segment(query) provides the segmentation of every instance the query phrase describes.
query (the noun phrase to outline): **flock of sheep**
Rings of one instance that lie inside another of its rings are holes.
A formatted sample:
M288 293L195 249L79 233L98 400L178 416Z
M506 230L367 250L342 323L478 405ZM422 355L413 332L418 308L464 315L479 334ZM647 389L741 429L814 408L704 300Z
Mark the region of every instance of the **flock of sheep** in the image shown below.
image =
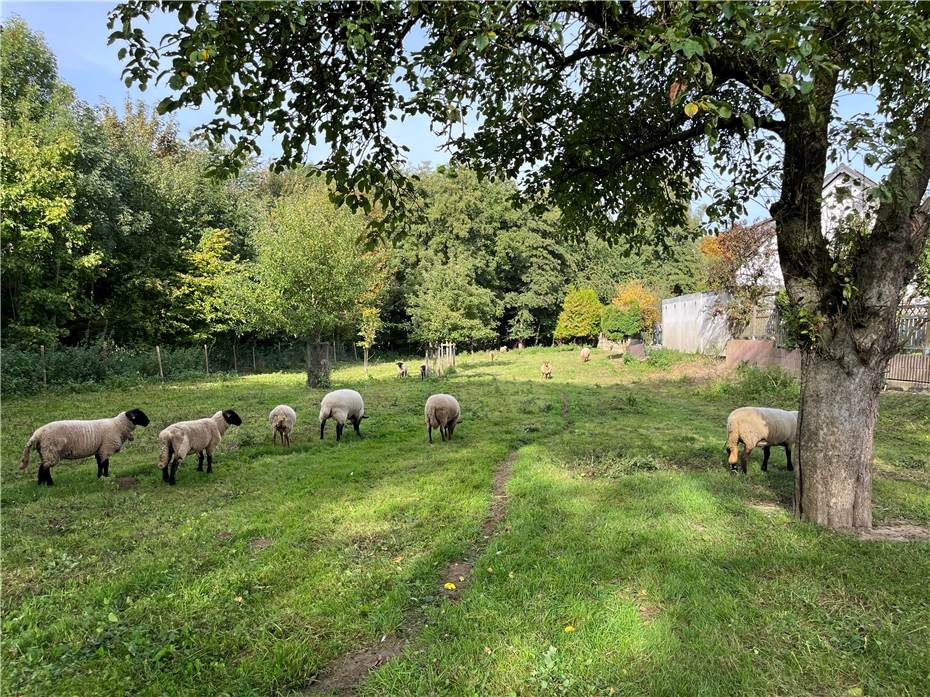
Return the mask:
M31 449L35 449L40 457L38 484L53 485L50 469L62 459L80 459L95 456L98 469L97 476L109 476L109 458L120 450L124 443L133 439L132 433L137 426L146 427L150 421L141 409L131 409L109 419L56 421L38 428L28 441L22 455L21 470L28 469ZM791 452L797 439L798 412L758 407L742 407L731 412L727 420L727 454L730 467L746 474L749 454L755 447L763 447L762 471L767 471L771 445L785 447L788 470L793 470ZM241 417L233 410L223 410L207 418L171 424L159 434L160 452L158 464L165 482L174 486L178 467L189 453L198 453L198 471L203 471L205 457L208 473L212 472L213 455L228 427L242 425ZM324 436L326 422L332 418L336 424L336 440L340 440L346 423L350 423L360 438L360 422L366 418L363 397L352 389L340 389L326 394L321 402L319 417L321 440ZM430 444L433 429L438 428L443 441L451 439L461 414L458 401L449 394L433 394L426 400L424 414ZM297 414L291 406L281 404L268 414L275 445L279 436L283 445L290 445L290 435L296 424ZM552 379L552 369L549 361L544 361L541 372L543 379ZM405 378L408 374L407 365L398 362L399 377ZM590 350L584 347L580 353L582 362L590 361ZM421 366L421 378L426 378L426 364Z
M128 441L132 441L134 428L149 426L150 420L141 409L131 409L111 418L92 420L73 420L55 421L40 427L32 434L22 453L21 470L28 469L31 451L35 449L39 457L38 484L52 486L51 468L63 460L76 460L94 456L97 463L97 477L109 476L109 459ZM177 469L189 453L198 453L198 471L202 471L205 459L208 473L212 473L213 455L229 426L240 426L243 419L233 410L222 410L206 418L171 424L159 433L160 453L158 463L164 481L171 485L176 484ZM345 425L349 422L360 437L360 422L366 418L363 398L356 390L340 389L326 394L321 402L319 417L321 440L324 436L326 422L331 419L336 422L336 439L340 441ZM443 441L450 440L461 415L459 403L452 395L440 393L431 395L426 401L424 415L430 444L433 429L438 428ZM290 436L296 426L297 414L292 407L282 404L273 408L268 417L275 445L279 436L283 445L290 445Z

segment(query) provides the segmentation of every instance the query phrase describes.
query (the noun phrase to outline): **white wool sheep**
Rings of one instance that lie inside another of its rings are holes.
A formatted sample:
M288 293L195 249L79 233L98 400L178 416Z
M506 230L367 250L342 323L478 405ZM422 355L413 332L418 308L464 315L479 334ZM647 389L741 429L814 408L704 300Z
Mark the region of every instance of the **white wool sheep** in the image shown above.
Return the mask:
M453 431L460 417L460 406L457 400L451 395L442 393L431 395L427 400L425 406L425 421L428 428L429 443L432 443L432 429L438 427L443 441L452 439Z
M542 365L541 372L543 379L552 379L552 369L550 361L544 361Z
M175 423L164 429L159 435L161 449L158 467L162 469L163 480L171 485L175 485L177 468L187 455L192 452L198 453L199 458L198 471L203 471L204 452L206 452L207 464L207 473L212 473L213 453L230 425L240 426L243 422L234 410L217 411L213 416L196 420Z
M404 362L397 362L398 372L400 378L408 378L408 368Z
M294 409L287 405L282 404L275 407L269 414L269 422L271 426L273 434L273 445L275 444L279 433L281 437L282 445L290 446L290 440L289 436L296 424L297 415Z
M320 439L323 439L326 420L333 418L336 422L336 440L340 440L344 427L347 422L352 424L357 435L361 437L359 427L361 420L367 418L364 414L364 402L361 395L356 391L348 389L340 389L329 393L322 399L319 417L320 425Z
M798 412L771 408L753 407L742 407L731 412L727 420L727 452L730 466L735 470L739 453L737 444L742 443L744 447L740 460L740 468L743 474L747 472L748 457L753 448L762 445L764 455L762 470L766 472L771 445L785 446L788 470L792 470L791 451L797 439Z
M506 345L504 345L499 348L499 352L502 353L507 353L509 349L508 348Z
M580 356L582 362L588 362L590 359L591 352L589 348L585 347L581 349Z
M40 458L37 484L54 485L49 469L63 459L72 460L95 456L97 464L97 476L109 476L109 458L121 449L125 442L133 440L132 432L138 426L145 427L151 422L142 410L131 409L111 418L92 420L69 420L52 422L37 429L29 439L22 453L21 470L25 470L29 467L30 451L35 448Z

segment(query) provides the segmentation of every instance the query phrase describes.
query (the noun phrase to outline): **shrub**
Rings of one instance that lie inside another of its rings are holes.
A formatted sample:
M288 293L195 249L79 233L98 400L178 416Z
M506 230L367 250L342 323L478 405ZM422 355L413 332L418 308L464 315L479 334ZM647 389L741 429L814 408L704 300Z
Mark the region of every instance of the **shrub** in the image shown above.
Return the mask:
M581 288L571 287L564 300L562 310L559 316L554 334L554 338L558 340L569 340L588 339L598 335L602 307L594 289L589 287Z
M626 314L628 323L636 325L634 329L624 335L628 337L640 334L649 334L660 319L659 299L657 295L646 288L643 282L637 279L632 279L618 287L616 295L611 305Z
M620 341L639 333L641 329L641 312L638 304L634 304L626 309L621 309L613 305L604 307L601 317L601 331L609 340Z

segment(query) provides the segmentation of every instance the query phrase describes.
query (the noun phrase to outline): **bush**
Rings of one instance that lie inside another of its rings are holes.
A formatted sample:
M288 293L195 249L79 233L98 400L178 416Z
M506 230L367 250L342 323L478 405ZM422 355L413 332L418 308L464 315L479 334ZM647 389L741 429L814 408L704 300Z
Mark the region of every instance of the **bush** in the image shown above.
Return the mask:
M621 341L640 332L642 325L640 308L638 304L634 304L624 310L612 305L606 306L601 314L601 331L605 337L613 341Z
M558 319L554 334L554 338L558 340L568 340L587 339L598 335L602 307L595 291L591 288L577 288L571 287L563 302L563 307Z
M616 295L611 304L619 310L629 313L631 317L635 316L638 320L636 329L625 336L633 336L639 334L648 334L660 320L660 300L656 294L647 289L643 282L637 279L632 279L618 287Z
M782 405L796 405L789 408L796 409L800 392L799 382L792 374L777 366L761 368L743 362L728 376L718 381L712 389L714 393L724 395L739 397L741 401L754 402L773 406Z

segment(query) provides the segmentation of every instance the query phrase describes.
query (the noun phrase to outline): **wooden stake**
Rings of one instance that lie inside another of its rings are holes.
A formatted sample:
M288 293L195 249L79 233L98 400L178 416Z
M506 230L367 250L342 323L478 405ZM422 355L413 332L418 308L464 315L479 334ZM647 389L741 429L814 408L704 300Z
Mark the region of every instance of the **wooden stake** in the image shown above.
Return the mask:
M233 345L233 354L234 368L234 372L238 373L237 352L236 342L234 342Z
M208 349L207 344L204 344L203 347L204 351L205 365L205 370L207 375L209 375L209 366Z
M160 377L164 382L164 374L162 360L160 350L160 346L156 345L156 353L159 371Z
M257 373L256 358L255 344L253 341L252 352L253 373Z
M46 353L46 349L45 345L41 345L41 360L42 366L43 384L43 388L47 390L48 385L47 382L47 370Z

